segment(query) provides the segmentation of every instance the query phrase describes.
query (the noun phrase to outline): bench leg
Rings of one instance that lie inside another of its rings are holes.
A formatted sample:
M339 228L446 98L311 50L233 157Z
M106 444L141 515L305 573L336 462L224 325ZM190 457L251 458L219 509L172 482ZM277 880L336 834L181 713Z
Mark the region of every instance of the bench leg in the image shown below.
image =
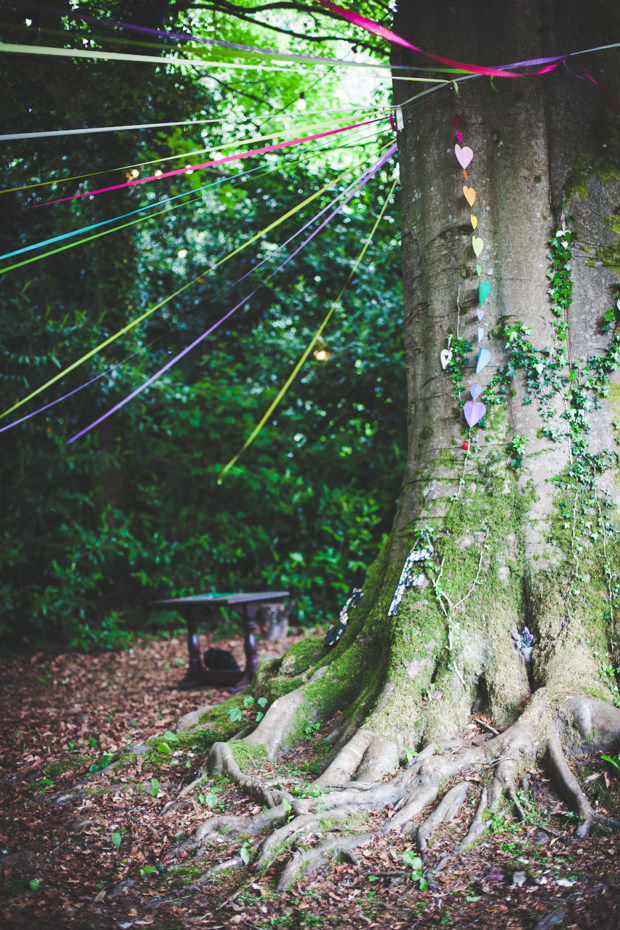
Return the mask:
M187 640L189 659L188 669L184 677L174 686L172 690L188 690L206 684L205 678L206 672L202 664L200 653L200 644L198 632L198 609L189 606L182 614L187 624Z
M254 618L260 605L252 602L240 605L240 612L244 620L244 648L246 660L246 667L242 678L234 689L234 693L239 692L249 685L255 676L258 664L258 660L256 647Z

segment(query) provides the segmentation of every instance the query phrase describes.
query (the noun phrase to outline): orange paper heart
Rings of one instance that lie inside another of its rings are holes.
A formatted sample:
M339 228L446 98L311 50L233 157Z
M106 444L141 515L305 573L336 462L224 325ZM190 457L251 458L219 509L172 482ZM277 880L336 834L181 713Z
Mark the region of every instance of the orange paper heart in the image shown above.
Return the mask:
M470 207L472 207L476 199L476 194L475 189L464 186L463 191L466 199Z

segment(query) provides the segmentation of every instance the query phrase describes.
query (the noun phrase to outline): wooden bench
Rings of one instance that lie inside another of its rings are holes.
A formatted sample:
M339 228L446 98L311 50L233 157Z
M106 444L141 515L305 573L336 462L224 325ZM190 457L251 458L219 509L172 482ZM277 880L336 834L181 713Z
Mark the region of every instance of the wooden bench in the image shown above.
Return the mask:
M256 648L254 618L260 606L268 602L274 602L287 598L289 591L201 595L156 601L149 604L150 607L164 607L173 608L181 614L187 624L188 636L189 667L184 677L174 686L173 690L189 690L206 686L223 688L237 692L246 687L255 676L258 662ZM244 619L244 648L246 659L246 666L244 671L205 668L201 660L198 624L202 610L206 606L221 606L228 605Z

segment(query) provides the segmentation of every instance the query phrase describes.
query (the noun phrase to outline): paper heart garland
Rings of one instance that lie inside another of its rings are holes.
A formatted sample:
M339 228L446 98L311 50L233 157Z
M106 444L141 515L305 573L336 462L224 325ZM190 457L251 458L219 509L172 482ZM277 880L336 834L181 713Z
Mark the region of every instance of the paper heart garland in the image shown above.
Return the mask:
M463 409L465 418L470 428L472 427L482 419L486 413L486 404L479 402L475 401L467 401L464 405Z
M478 327L478 342L481 342L484 337L484 330L482 327Z
M480 322L483 319L484 315L484 311L479 307L478 309L477 307L477 315Z
M455 153L458 161L462 168L465 170L472 160L474 155L473 151L470 147L466 146L462 148L458 143L455 147Z
M479 257L483 249L484 244L482 239L473 235L472 240L472 246L476 257Z
M476 216L472 215L471 214L470 220L471 218L471 223L474 230L477 228L478 221Z
M470 387L470 392L472 397L475 401L480 395L483 391L483 387L477 384L472 384Z
M480 373L489 363L491 359L491 353L487 348L479 350L476 368L476 374Z
M463 191L466 199L470 207L472 207L476 199L476 193L474 189L469 187L465 185L463 187Z
M479 304L482 305L490 295L492 291L492 287L490 283L482 280L479 284Z
M444 371L452 359L452 351L447 349L443 349L440 354L440 360Z

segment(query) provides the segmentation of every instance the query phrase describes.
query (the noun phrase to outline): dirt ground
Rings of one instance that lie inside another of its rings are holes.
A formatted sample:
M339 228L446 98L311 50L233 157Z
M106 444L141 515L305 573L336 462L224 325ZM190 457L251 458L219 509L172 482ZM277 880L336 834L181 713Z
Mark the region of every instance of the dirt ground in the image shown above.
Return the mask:
M470 927L527 930L606 928L620 930L620 844L618 836L601 832L578 841L574 836L576 821L541 770L530 772L526 822L520 822L507 804L496 814L478 845L450 863L438 882L438 893L422 889L403 860L403 853L414 848L410 837L388 836L368 843L348 863L334 862L328 870L307 875L284 895L274 895L275 880L287 857L286 852L258 882L245 866L210 877L204 873L219 862L244 851L239 842L224 849L214 848L197 858L177 847L202 821L224 811L233 814L258 811L254 802L224 778L206 779L172 812L169 804L203 771L205 754L176 748L172 739L156 765L148 759L123 770L107 771L99 767L125 748L170 731L181 714L227 699L227 693L211 690L178 693L168 689L182 676L187 654L184 636L139 640L130 651L89 654L28 655L0 664L0 699L2 706L0 849L0 927L75 928L183 928L271 930L275 928L383 928ZM305 739L262 770L262 775L290 790L314 778L326 750L325 733L308 729ZM598 755L571 757L570 764L598 809L620 818L619 783ZM463 837L478 800L475 789L487 775L472 772L470 797L457 819L432 836L428 859L433 865ZM281 655L300 635L272 644L259 640L259 657ZM471 720L467 736L488 739L490 720ZM354 829L381 828L394 813L387 809ZM241 638L213 644L232 649L241 665L243 657ZM320 841L320 834L304 837L306 845Z

